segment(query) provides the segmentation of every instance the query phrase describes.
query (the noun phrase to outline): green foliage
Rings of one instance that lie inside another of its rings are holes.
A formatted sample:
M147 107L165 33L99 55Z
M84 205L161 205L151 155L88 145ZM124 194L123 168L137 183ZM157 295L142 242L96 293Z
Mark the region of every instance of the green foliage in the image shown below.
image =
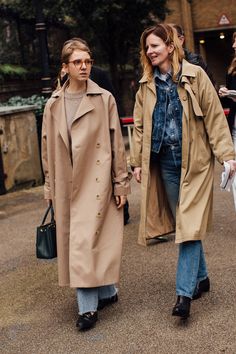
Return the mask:
M62 25L68 29L68 35L73 36L80 37L88 41L90 47L95 54L95 59L100 58L100 64L108 64L109 66L113 84L118 95L121 94L121 79L126 70L127 64L131 65L136 72L139 65L139 50L140 36L144 29L153 24L164 21L166 15L169 11L167 7L167 0L71 0L67 1L61 0L0 0L0 7L5 13L9 13L13 12L18 18L23 19L35 20L36 12L38 15L43 11L47 25L58 24ZM56 46L52 42L50 46Z
M37 95L32 95L32 96L24 98L20 96L15 96L11 97L8 101L1 104L3 106L17 106L32 105L36 105L37 107L36 111L35 109L35 114L37 117L42 116L44 108L45 105L48 99L43 96Z
M16 77L20 78L25 79L26 75L28 71L24 68L21 66L14 65L10 64L0 64L0 77L1 81L4 77Z
M94 39L94 43L99 42L103 50L107 55L110 65L115 64L121 67L127 63L131 49L138 47L141 34L145 28L157 22L163 21L168 10L166 6L166 0L134 0L130 1L124 0L115 1L105 0L95 0L91 1L83 0L73 0L69 2L67 10L69 15L73 17L76 15L78 23L82 24L83 28L83 33L90 34Z

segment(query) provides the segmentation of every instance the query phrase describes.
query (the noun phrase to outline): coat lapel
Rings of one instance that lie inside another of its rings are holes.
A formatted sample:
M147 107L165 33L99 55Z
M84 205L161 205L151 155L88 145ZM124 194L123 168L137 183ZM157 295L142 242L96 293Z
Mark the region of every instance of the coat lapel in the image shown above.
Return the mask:
M192 67L192 65L188 63L184 58L183 60L182 71L180 80L183 85L185 90L189 93L191 100L194 112L196 116L201 117L203 116L203 114L199 104L193 91L191 85L189 78L195 78L196 76L196 74Z
M86 94L83 98L80 105L77 110L72 124L78 119L90 112L95 108L93 103L92 101L92 97L97 95L101 95L102 94L102 90L96 83L89 79L88 78L87 85L87 89Z
M193 108L195 115L199 117L203 117L203 114L198 102L194 93L191 87L191 85L187 77L183 77L182 80L182 82L184 85L185 90L188 92L191 98Z
M83 116L94 109L95 108L92 102L91 97L91 96L86 94L83 98L80 104L80 105L77 110L72 123L72 125L75 121Z
M65 111L64 94L65 89L68 84L68 81L66 81L62 88L58 92L53 93L52 98L55 98L54 102L52 102L51 107L53 110L53 114L57 122L59 132L65 145L68 150L70 150L69 144L68 131ZM78 119L94 109L95 108L92 102L92 96L102 94L102 90L96 83L89 79L88 78L87 85L87 89L86 94L83 98L79 107L76 112L75 117L72 124Z
M65 111L64 94L60 92L57 95L57 93L52 96L53 97L57 98L56 99L52 105L53 112L53 116L54 116L57 122L58 129L64 143L67 149L69 150L69 142L67 126Z

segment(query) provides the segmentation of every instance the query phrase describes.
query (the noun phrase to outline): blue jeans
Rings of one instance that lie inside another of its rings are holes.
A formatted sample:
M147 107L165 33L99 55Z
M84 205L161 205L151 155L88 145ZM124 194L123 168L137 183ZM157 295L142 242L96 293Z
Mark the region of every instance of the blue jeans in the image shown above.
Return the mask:
M82 314L88 312L93 312L97 311L98 303L99 300L109 298L113 296L117 293L117 288L113 285L109 285L105 286L90 288L77 288L77 301L79 309L79 314Z
M207 278L208 275L202 243L201 241L190 241L179 244L179 255L176 276L176 294L192 298L194 294L197 290L199 282Z
M198 287L199 282L203 280L208 276L203 247L201 241L190 241L179 244L179 253L176 276L176 294L192 298ZM160 170L168 200L174 219L176 219L176 207L178 203L181 172L181 147L177 146L164 146L158 155L158 159L160 166Z

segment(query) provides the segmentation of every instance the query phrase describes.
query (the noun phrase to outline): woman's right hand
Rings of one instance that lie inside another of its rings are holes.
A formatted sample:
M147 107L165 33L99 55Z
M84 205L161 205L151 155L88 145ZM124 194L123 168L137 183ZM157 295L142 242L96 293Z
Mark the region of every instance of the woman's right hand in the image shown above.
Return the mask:
M220 97L224 97L227 96L228 89L225 87L221 87L219 90L219 95Z
M138 183L141 183L141 169L142 171L141 167L135 167L133 173L133 174L135 178Z

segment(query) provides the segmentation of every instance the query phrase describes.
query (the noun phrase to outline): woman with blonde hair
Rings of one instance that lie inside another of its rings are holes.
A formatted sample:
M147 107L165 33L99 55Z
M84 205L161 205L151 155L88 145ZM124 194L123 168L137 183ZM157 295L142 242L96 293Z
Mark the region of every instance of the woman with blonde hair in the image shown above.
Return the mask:
M93 62L90 50L86 42L78 38L74 38L65 42L62 51L61 60L63 72L68 75L68 79L60 89L56 90L46 104L43 120L42 137L42 156L45 179L45 199L54 206L57 229L57 246L59 285L77 288L77 296L79 311L79 316L76 325L81 330L86 330L94 326L98 318L97 311L110 304L114 303L118 300L117 291L115 285L119 280L123 230L123 207L126 201L126 196L130 191L126 162L125 152L115 100L111 93L100 87L89 78L90 73Z
M146 245L147 239L169 233L175 229L176 234L175 240L179 247L179 253L176 276L176 288L177 300L171 314L185 320L190 314L190 308L191 300L198 298L205 292L209 291L210 285L205 259L202 242L211 222L213 194L214 162L215 157L222 165L225 160L229 162L232 175L236 168L235 156L230 134L222 108L215 90L208 77L202 68L189 63L184 58L184 54L175 29L167 24L159 24L145 30L141 36L141 63L143 67L143 76L140 82L140 87L137 93L134 111L133 155L131 161L134 176L141 185L141 216L139 234L139 244Z

